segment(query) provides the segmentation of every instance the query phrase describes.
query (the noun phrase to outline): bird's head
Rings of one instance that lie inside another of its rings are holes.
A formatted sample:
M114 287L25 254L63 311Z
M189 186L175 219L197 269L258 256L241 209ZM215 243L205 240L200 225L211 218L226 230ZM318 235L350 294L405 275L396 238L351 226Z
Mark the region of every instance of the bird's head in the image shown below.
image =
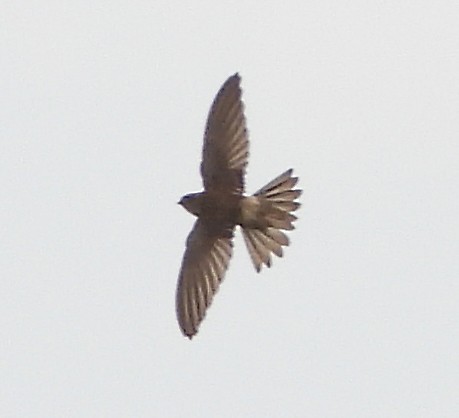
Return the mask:
M201 201L200 196L201 198L202 193L189 193L191 194L184 195L180 200L178 203L182 206L189 212L196 216L199 216L201 207Z

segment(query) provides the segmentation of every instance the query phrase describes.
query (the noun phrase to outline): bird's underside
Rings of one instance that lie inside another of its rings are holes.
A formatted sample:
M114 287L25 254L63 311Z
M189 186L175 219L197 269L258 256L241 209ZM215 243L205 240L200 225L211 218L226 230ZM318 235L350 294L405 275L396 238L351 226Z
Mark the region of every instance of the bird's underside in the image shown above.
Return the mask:
M289 246L289 240L283 230L292 230L296 217L292 212L296 211L300 205L296 200L301 194L301 190L294 188L299 178L292 176L292 170L287 170L259 190L252 196L244 196L244 179L248 156L248 136L241 98L240 77L236 73L226 81L216 96L209 112L204 138L203 155L201 170L204 186L204 192L190 194L183 197L179 203L198 218L186 241L186 247L179 276L176 299L177 318L182 332L191 339L196 334L209 306L224 277L232 255L234 230L236 225L240 225L245 242L255 268L258 273L263 265L271 267L271 253L281 258L283 254L282 246Z

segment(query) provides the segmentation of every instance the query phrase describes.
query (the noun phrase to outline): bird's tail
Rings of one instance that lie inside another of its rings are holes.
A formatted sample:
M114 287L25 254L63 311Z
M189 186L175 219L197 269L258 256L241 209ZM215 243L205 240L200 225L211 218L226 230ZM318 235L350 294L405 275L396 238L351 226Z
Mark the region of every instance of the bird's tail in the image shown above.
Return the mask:
M242 230L244 239L253 263L258 273L261 270L262 264L271 267L271 252L279 257L283 256L282 246L289 246L289 240L286 234L280 230L290 230L294 229L293 222L298 218L292 213L300 207L300 203L295 201L301 194L303 190L293 189L298 180L298 177L292 177L293 170L290 169L277 177L259 190L252 196L256 198L254 205L256 206L256 215L252 225L244 225Z

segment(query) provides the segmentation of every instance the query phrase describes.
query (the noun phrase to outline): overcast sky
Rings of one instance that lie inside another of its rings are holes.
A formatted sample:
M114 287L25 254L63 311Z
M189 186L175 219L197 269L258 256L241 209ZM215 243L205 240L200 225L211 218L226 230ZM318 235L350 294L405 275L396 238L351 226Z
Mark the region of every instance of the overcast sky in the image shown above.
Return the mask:
M236 1L1 1L0 5L0 417L338 417L459 417L459 160L459 3L455 1ZM195 219L176 203L183 194L201 189L199 170L203 129L210 104L225 78L240 72L251 144L246 191L251 193L288 168L294 168L304 192L297 225L283 259L274 259L273 267L256 274L238 231L231 266L198 335L191 341L182 336L175 318L175 289L186 237Z

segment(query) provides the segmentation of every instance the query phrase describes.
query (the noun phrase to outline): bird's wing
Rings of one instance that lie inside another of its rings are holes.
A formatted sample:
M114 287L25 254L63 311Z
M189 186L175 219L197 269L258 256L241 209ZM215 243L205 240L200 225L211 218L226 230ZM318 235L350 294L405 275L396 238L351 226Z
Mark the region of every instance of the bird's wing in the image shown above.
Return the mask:
M197 333L199 325L205 317L206 311L219 287L220 283L223 279L232 255L232 246L233 228L228 226L217 228L207 225L205 221L198 219L188 237L179 277L176 298L176 308L178 321L183 333L190 338Z
M201 171L204 187L208 191L216 190L238 194L243 194L245 169L248 161L249 147L247 130L243 104L241 100L240 77L237 73L227 79L217 94L210 109L205 130Z

